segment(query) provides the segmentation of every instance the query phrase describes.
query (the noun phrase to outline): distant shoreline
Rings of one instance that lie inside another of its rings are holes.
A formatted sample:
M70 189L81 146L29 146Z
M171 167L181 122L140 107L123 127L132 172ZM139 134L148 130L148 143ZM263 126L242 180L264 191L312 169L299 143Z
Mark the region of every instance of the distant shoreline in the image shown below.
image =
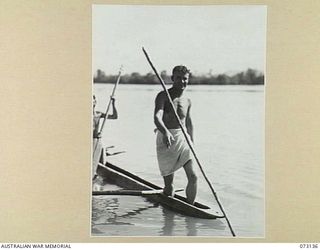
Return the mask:
M208 84L202 83L188 83L188 85L197 86L251 86L264 85L264 83L260 83L240 84L218 84L212 83ZM124 83L120 82L120 84L125 85L143 85L154 86L159 84L151 83ZM93 81L93 84L114 84L114 82L99 82ZM168 82L167 85L172 84L172 82Z
M196 75L191 74L189 81L189 85L253 85L264 85L265 78L263 73L253 69L248 68L246 71L236 73L232 75L224 74L220 74L214 75L209 72L208 74ZM132 84L151 85L155 85L160 83L156 75L151 72L144 75L142 75L137 72L122 75L120 81L123 84ZM104 83L116 82L118 77L117 75L106 75L104 71L98 69L92 81L99 84ZM161 71L160 77L167 83L171 82L171 75L165 71Z

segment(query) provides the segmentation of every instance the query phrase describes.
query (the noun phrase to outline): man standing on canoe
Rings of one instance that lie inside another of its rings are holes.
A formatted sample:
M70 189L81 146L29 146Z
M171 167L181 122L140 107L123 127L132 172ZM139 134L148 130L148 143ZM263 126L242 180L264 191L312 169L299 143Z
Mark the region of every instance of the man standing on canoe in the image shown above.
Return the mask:
M99 132L100 119L105 118L105 114L99 111L97 111L95 110L96 104L97 103L95 95L93 95L93 138L100 138L101 136L101 134ZM115 103L115 98L113 97L111 97L111 101L113 113L110 115L108 115L107 119L117 119L118 117L117 108L116 110Z
M197 193L197 177L194 168L194 162L191 151L178 122L165 91L161 91L157 96L155 100L154 121L158 130L156 143L157 151L157 155L160 171L163 177L165 186L164 189L164 194L170 196L174 196L174 185L173 187L174 172L183 167L186 173L188 180L186 191L187 201L191 204L193 204ZM191 101L184 92L189 80L190 71L184 66L181 65L173 67L172 76L173 85L168 91L176 110L182 124L185 128L192 142L193 142L193 127L190 114L191 108Z
M99 132L100 126L100 121L102 118L106 118L106 114L103 113L95 110L96 104L96 98L94 94L93 97L93 164L92 168L93 174L93 180L97 177L96 170L99 162L101 159L103 163L105 162L104 157L105 159L105 151L103 147L100 139L101 137L101 133ZM107 119L116 119L118 118L118 114L117 110L115 106L115 98L111 96L111 102L112 110L113 110L112 114L107 116Z

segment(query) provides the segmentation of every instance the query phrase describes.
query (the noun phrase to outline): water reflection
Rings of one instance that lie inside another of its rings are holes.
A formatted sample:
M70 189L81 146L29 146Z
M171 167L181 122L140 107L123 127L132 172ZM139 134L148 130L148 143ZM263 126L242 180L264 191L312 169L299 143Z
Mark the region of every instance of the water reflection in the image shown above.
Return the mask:
M172 212L162 207L162 214L164 219L164 223L161 231L160 232L160 236L169 236L173 235L174 232L173 232L175 225L175 219L174 221L175 214Z
M222 220L220 219L202 219L191 217L187 217L186 215L185 220L188 236L198 236L199 233L202 236L206 235L210 236L214 235L216 236L220 234L224 234L225 232L226 227ZM212 234L215 230L217 233Z
M186 215L185 220L187 231L187 236L197 236L198 234L198 232L196 224L192 219L194 218L188 217Z
M119 202L118 198L114 198L104 199L96 197L92 200L93 204L92 207L94 208L92 211L92 226L101 225L109 223L110 220L117 218L117 211L119 207Z
M157 204L146 202L143 198L141 202L142 203L130 202L130 199L121 199L121 201L116 197L113 198L109 197L107 199L104 197L94 197L93 199L92 222L92 226L107 225L107 224L118 225L134 225L134 223L130 223L130 220L124 220L135 217L142 217L141 215L144 211L159 206Z
M221 219L203 219L186 216L181 215L162 207L162 213L164 220L163 226L160 232L160 236L199 236L197 235L205 236L205 235L209 236L213 236L224 235L226 230L226 226ZM216 231L218 233L212 233Z

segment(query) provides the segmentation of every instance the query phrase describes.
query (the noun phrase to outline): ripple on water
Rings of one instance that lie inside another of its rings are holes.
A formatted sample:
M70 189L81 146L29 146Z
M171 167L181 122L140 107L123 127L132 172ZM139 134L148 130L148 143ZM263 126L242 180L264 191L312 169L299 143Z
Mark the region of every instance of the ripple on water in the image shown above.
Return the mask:
M92 225L92 235L95 236L199 236L222 236L226 235L226 227L223 220L210 220L187 217L171 211L158 204L152 203L141 197L116 197L108 196L108 198L97 196L93 198Z

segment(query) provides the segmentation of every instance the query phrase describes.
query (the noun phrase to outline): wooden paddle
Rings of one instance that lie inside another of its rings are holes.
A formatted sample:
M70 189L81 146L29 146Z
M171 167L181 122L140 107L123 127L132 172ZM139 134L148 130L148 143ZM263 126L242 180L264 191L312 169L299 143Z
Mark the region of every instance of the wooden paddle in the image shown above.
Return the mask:
M163 189L159 189L157 190L112 190L94 191L93 190L92 195L96 196L99 195L124 195L139 196L152 195L161 194L163 193ZM174 191L177 192L179 192L185 190L183 189L178 189Z
M98 164L101 158L102 147L101 138L94 138L93 141L93 146L92 165L92 178L94 177ZM108 116L109 111L112 100L114 97L117 86L119 84L122 71L122 67L121 65L118 75L117 80L113 88L112 94L111 94L109 102L107 106L104 119L99 132L98 134L102 135L103 129Z
M150 58L148 54L144 48L142 46L142 49L146 57L146 58L150 65L160 82L165 92L171 106L174 112L175 117L177 120L187 142L199 167L201 171L201 172L209 186L226 220L232 235L232 236L236 236L230 222L227 217L226 213L225 213L223 208L213 187L206 175L196 154L192 144L183 125L182 124L176 110L171 97L165 85L165 83L161 77L152 63Z

